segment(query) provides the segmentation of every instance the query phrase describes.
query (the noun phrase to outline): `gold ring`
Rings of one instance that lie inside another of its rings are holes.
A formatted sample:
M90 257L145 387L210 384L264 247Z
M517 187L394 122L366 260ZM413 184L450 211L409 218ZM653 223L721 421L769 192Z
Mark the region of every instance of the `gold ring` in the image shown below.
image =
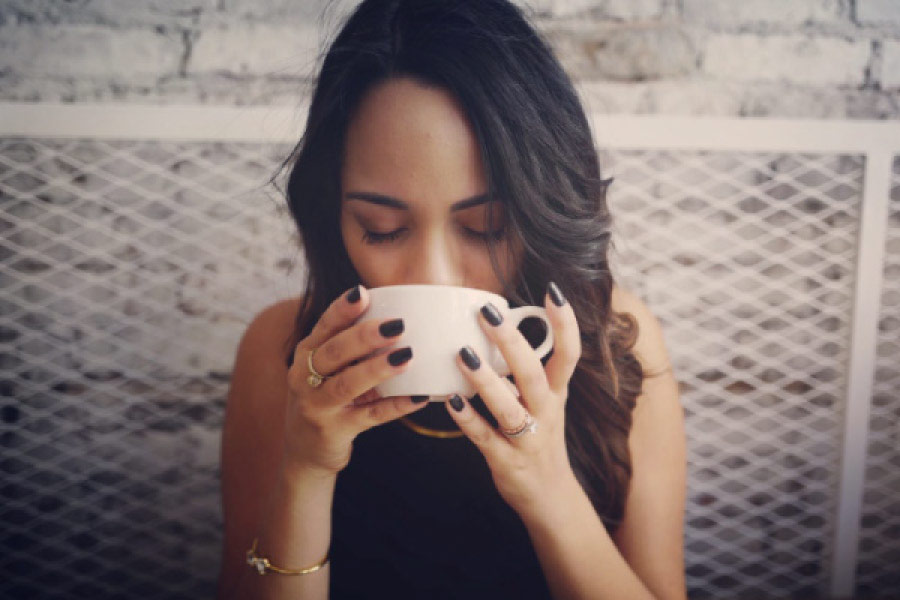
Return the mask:
M308 354L307 364L309 372L307 379L308 384L313 388L319 387L325 379L325 376L317 372L313 365L313 356L317 349L318 348L313 348Z
M533 418L530 413L526 412L524 421L517 427L510 429L500 428L502 433L509 438L515 438L525 434L526 433L535 433L537 430L537 423Z

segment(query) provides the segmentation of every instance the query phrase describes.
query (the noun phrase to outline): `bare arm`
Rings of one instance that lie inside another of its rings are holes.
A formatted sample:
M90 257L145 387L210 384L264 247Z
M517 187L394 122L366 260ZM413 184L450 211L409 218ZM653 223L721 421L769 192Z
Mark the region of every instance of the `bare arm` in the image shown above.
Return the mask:
M524 520L555 598L613 599L650 598L681 600L686 597L682 546L685 473L681 409L676 403L674 378L668 372L645 388L657 390L658 395L644 397L642 401L647 403L636 418L629 441L632 451L633 474L622 524L611 538L584 491L574 478L559 487L549 505Z
M332 505L337 474L349 463L353 440L360 432L423 408L408 397L379 398L373 388L379 383L406 369L412 353L402 348L380 356L373 351L401 340L403 330L373 321L356 322L368 305L367 291L360 287L357 293L343 295L332 303L309 334L294 348L294 365L287 369L281 351L299 302L284 301L262 312L248 328L241 341L233 371L222 441L222 481L225 540L217 598L281 598L322 600L328 597L329 567L301 575L257 572L246 563L246 552L257 537L257 556L267 558L271 564L282 569L301 570L319 563L330 546ZM314 365L329 377L314 388L308 381L307 357L316 348Z
M318 563L329 547L331 534L331 511L335 478L312 472L285 473L282 465L285 400L287 396L286 368L278 351L280 340L274 336L279 324L286 322L284 313L292 308L284 302L261 313L248 328L241 342L232 376L222 440L222 484L225 537L222 568L217 598L296 598L325 599L328 595L329 566L302 576L258 575L246 564L245 555L255 536L259 537L257 555L266 557L276 566L295 569Z
M489 410L508 428L527 421L528 413L542 426L523 437L503 436L465 402L451 402L448 410L465 434L484 454L499 493L523 519L554 598L578 599L685 598L682 541L685 470L684 428L677 387L670 371L659 325L639 300L616 309L634 314L640 329L634 352L647 374L635 411L628 441L634 471L625 501L624 517L614 539L609 535L572 470L565 443L564 411L569 381L582 350L574 312L554 284L549 285L544 304L554 335L554 354L543 367L525 338L502 318L489 319L484 311L479 319L483 330L500 348L515 377L516 395L494 370L461 355L456 362L480 394Z
M686 597L683 551L683 521L686 481L686 451L683 410L679 401L677 383L670 366L661 329L656 319L636 296L617 288L613 296L613 309L633 314L639 323L639 337L634 350L645 371L645 380L633 414L633 422L628 441L633 472L626 501L623 521L612 537L607 532L584 491L574 478L561 487L553 503L526 524L555 598L651 598L680 600Z

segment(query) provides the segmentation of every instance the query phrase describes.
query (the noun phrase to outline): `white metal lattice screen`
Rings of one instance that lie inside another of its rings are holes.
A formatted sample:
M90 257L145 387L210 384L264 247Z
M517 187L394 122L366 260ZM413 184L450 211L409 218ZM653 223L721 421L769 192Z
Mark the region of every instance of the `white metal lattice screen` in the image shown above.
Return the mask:
M3 411L2 503L4 547L0 596L14 598L211 598L219 562L221 523L218 495L218 446L229 372L240 333L255 313L272 300L299 292L298 276L285 277L296 257L289 224L260 186L288 150L284 145L74 140L1 139L0 144L0 260Z
M690 453L690 493L686 518L688 578L694 597L816 597L825 592L837 483L841 415L854 268L862 161L858 157L736 153L626 151L610 154L608 172L616 176L610 193L619 224L620 269L626 281L647 300L662 322L684 396Z
M4 397L0 427L3 537L1 595L184 598L211 595L219 553L218 438L228 377L238 337L254 313L271 302L301 292L289 219L263 184L288 149L285 143L208 142L158 141L111 141L105 139L0 138L0 306L0 388ZM851 308L864 160L856 153L657 151L645 140L604 154L604 171L616 178L609 195L617 218L617 270L663 321L688 415L690 476L686 539L688 580L692 597L775 597L820 595L829 585ZM897 465L897 347L889 345L897 314L895 248L886 265L883 338L876 404L894 427L879 434L879 408L875 408L858 589L900 594L888 557L896 555ZM159 109L161 115L134 138L151 136L172 121L170 109ZM122 121L129 132L147 121L133 116ZM877 452L878 439L887 439L888 451Z
M866 480L861 530L860 558L857 567L857 588L860 593L873 597L880 597L885 594L900 596L900 156L893 159L888 229L885 251L884 282L879 319L877 356L874 391L872 401L866 470Z

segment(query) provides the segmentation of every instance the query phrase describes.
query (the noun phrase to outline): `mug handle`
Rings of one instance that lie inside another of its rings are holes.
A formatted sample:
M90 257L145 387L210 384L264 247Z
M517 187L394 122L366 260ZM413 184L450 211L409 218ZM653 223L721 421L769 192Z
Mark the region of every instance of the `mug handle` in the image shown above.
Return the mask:
M524 306L511 309L507 312L508 317L514 322L516 327L526 318L534 317L542 320L546 327L546 334L544 340L533 350L542 358L548 354L552 347L554 339L552 326L546 315L546 309L536 306ZM496 360L492 362L492 366L499 375L504 377L510 374L509 368L501 353L497 350L495 356Z

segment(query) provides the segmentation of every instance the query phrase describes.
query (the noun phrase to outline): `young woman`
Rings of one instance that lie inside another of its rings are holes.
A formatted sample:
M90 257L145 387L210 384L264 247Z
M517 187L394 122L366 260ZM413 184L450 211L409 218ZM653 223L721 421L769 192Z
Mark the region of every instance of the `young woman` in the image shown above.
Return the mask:
M568 77L538 34L507 0L364 0L348 19L326 55L312 98L306 130L292 157L287 199L302 239L309 267L306 295L268 307L250 324L237 350L222 442L225 542L219 590L220 598L684 598L682 542L685 474L683 415L658 323L639 299L614 285L607 261L611 220L589 125ZM531 350L529 330L521 332L486 305L480 324L511 366L512 377L502 378L468 349L461 349L456 365L478 390L478 396L433 403L410 397L379 398L372 388L415 363L415 349L403 344L403 322L360 323L369 301L367 288L412 283L474 287L502 294L514 305L543 304L554 327L554 351L542 362Z

